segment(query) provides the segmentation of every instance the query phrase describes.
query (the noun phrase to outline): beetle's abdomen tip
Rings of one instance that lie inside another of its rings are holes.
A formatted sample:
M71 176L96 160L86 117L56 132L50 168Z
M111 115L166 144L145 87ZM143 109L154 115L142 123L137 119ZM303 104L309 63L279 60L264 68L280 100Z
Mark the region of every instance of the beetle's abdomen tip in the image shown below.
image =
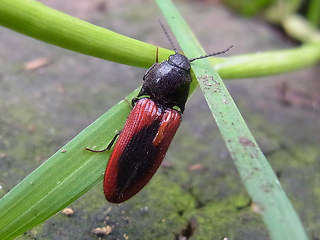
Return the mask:
M123 202L129 199L130 198L126 198L124 195L120 194L122 195L105 195L106 199L108 202L118 204Z

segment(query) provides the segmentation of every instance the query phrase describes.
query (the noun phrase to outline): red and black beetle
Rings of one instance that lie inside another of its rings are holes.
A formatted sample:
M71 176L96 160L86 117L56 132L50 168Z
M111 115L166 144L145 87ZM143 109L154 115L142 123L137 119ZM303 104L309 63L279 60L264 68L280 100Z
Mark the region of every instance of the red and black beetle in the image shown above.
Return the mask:
M228 49L208 55L188 60L189 59L175 50L175 54L169 56L168 60L158 63L153 64L144 75L142 87L137 97L132 102L133 108L127 119L123 129L119 134L119 136L109 160L105 173L104 182L104 193L107 200L113 203L120 203L126 201L137 193L148 183L159 167L180 124L189 92L190 84L192 80L190 70L190 62L200 59L224 53L229 50L232 46ZM96 151L87 148L87 150L94 152L101 152L110 149L116 138L116 136L105 150ZM171 43L172 43L166 32L165 32Z

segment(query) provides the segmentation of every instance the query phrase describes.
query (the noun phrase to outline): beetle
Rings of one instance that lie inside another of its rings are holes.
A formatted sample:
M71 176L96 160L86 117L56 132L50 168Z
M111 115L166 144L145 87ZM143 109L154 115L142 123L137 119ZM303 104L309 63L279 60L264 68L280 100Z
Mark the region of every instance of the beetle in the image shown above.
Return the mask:
M106 149L96 151L88 148L85 149L92 152L102 152L106 150L110 150L115 141L116 142L108 163L105 173L103 187L105 196L108 201L114 203L120 203L129 199L137 193L148 183L159 167L180 124L182 119L182 115L185 109L185 104L189 94L189 90L192 79L190 69L190 63L194 61L227 52L232 46L225 50L191 59L181 54L174 48L175 54L169 56L168 60L159 63L156 56L156 62L148 69L143 78L143 85L137 97L132 100L133 108L127 119L123 129L112 140ZM171 44L173 44L166 30L162 27Z

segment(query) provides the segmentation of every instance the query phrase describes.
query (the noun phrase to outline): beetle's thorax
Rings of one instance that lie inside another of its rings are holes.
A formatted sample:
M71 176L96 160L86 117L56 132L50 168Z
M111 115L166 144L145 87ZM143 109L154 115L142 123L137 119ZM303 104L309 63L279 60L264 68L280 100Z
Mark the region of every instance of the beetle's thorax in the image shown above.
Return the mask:
M190 63L188 59L184 56L178 53L174 53L176 54L170 56L168 60L164 61L159 64L154 64L146 73L143 79L144 80L142 88L138 96L147 95L159 105L168 108L172 108L175 106L179 107L182 113L184 111L184 107L189 93L189 89L191 81L190 67Z

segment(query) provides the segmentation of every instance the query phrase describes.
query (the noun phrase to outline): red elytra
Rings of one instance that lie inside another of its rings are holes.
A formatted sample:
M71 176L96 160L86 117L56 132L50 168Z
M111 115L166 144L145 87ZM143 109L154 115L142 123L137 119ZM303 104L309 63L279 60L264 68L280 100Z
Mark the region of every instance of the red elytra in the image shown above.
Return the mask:
M107 200L113 203L120 203L129 199L137 193L148 183L159 167L180 124L182 118L180 113L173 109L160 107L152 100L148 98L142 98L137 101L127 120L123 129L118 138L108 163L105 174L104 183L104 193Z

